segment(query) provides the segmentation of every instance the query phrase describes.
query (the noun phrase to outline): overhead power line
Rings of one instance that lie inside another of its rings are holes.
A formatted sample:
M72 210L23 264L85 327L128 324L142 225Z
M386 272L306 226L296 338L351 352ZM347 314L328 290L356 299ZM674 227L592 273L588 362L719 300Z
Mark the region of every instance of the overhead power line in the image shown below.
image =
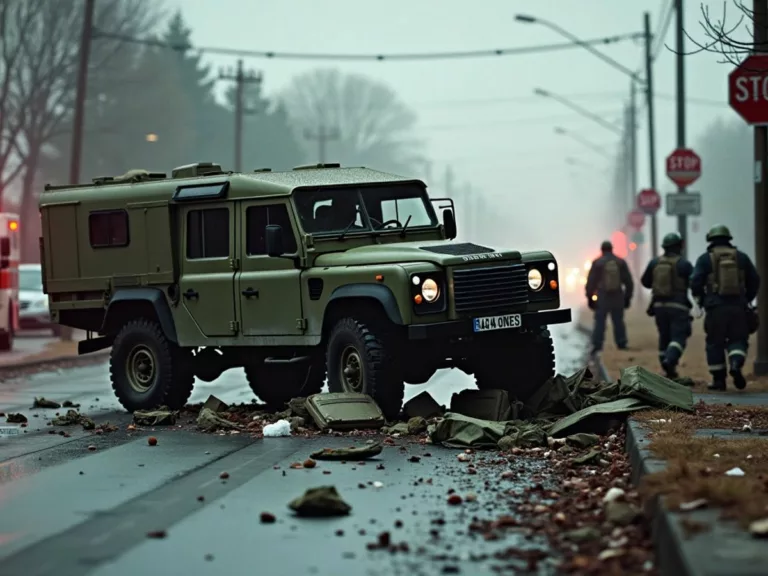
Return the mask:
M642 34L632 33L592 39L576 44L572 42L508 48L464 51L388 54L349 54L284 52L257 50L246 50L222 47L181 45L177 45L150 38L141 38L94 29L93 39L107 39L136 44L164 48L179 51L191 50L204 53L231 56L276 59L311 60L362 61L405 61L428 60L451 60L528 54L579 48L583 48L583 44L592 45L604 45L640 38Z
M655 61L665 44L665 39L671 23L675 10L675 4L673 0L669 0L665 16L663 22L656 35L656 44L652 49L652 59Z
M484 106L494 104L525 104L542 103L541 98L536 96L519 96L517 97L510 97L444 100L420 101L410 104L414 106L439 107ZM572 100L606 100L619 99L624 96L624 92L605 92L601 93L579 94L565 95ZM712 99L691 97L685 100L689 104L713 107L729 107L729 102ZM655 98L671 102L677 102L675 95L656 92Z

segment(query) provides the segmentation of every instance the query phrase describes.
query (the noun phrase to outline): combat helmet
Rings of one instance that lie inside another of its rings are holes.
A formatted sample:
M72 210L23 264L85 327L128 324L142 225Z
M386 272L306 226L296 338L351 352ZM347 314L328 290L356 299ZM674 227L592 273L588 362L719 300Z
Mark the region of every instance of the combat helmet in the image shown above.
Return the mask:
M683 241L681 236L676 232L672 232L665 235L662 241L661 247L666 249L672 247L676 246L681 245Z
M710 228L706 236L706 240L709 242L719 238L730 240L733 238L727 226L721 224L717 224Z
M613 251L613 246L611 242L607 240L601 243L601 251L605 253L605 251L609 253Z

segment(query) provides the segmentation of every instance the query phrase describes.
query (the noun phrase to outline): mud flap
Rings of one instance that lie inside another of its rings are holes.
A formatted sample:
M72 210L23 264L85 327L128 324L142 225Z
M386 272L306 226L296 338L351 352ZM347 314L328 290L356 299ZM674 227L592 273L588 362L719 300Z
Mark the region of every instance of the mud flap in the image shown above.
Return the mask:
M357 393L339 392L335 393L316 394L307 398L306 408L320 430L327 429L343 430L360 429L374 429L381 428L385 423L384 415L375 401L369 395Z
M504 390L493 389L489 390L465 390L453 394L451 400L450 411L481 420L504 421L517 418L517 412L510 403L508 392Z

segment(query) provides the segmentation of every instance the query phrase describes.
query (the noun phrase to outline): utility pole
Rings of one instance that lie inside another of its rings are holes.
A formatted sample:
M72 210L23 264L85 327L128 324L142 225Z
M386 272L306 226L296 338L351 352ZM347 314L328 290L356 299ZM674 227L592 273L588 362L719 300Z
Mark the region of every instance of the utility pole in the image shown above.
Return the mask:
M650 19L650 14L645 11L644 16L645 48L646 80L646 92L648 115L649 155L650 183L650 188L658 192L656 184L655 145L654 98L652 64L652 39ZM658 253L658 240L657 213L651 216L651 251L652 257L657 257Z
M759 304L759 326L757 334L757 354L754 366L754 375L768 375L768 277L768 236L765 225L768 218L768 203L765 198L768 191L768 126L754 126L755 192L755 257L757 269L762 276L757 299ZM764 0L753 0L753 33L754 53L765 53L768 40L768 2Z
M676 75L677 101L677 149L684 149L686 146L686 113L685 90L684 22L684 17L683 0L675 0L675 7L677 23L676 36L676 63L677 71ZM678 216L678 231L683 241L682 254L684 258L687 257L688 248L687 245L687 219L686 215L682 214ZM686 186L679 186L677 192L682 193L686 192Z
M243 68L243 59L237 60L237 67L235 72L220 72L219 79L224 80L231 80L235 82L235 106L234 117L235 124L234 161L234 168L235 172L240 172L242 163L242 147L243 119L245 114L255 114L256 110L251 109L244 107L244 84L253 84L260 85L262 81L262 75L251 71L245 72Z
M326 129L325 125L321 123L316 134L309 130L305 130L304 137L308 140L314 140L318 142L318 159L319 164L324 164L326 161L326 145L328 141L336 140L340 140L340 131L336 128Z
M94 0L85 0L84 5L83 24L79 48L79 59L76 83L75 108L74 112L70 159L69 184L74 185L79 184L81 163L85 101L87 94L87 79L90 54L90 49L93 33ZM73 328L67 326L61 326L60 337L62 341L71 341L73 336Z

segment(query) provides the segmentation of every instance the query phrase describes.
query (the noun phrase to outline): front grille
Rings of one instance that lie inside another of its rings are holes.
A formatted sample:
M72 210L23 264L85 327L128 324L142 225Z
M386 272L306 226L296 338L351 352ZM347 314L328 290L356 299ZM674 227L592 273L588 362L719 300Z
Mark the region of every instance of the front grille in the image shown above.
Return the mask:
M473 267L453 270L453 277L455 309L458 313L524 306L528 301L527 271L524 264L507 265L490 267Z

